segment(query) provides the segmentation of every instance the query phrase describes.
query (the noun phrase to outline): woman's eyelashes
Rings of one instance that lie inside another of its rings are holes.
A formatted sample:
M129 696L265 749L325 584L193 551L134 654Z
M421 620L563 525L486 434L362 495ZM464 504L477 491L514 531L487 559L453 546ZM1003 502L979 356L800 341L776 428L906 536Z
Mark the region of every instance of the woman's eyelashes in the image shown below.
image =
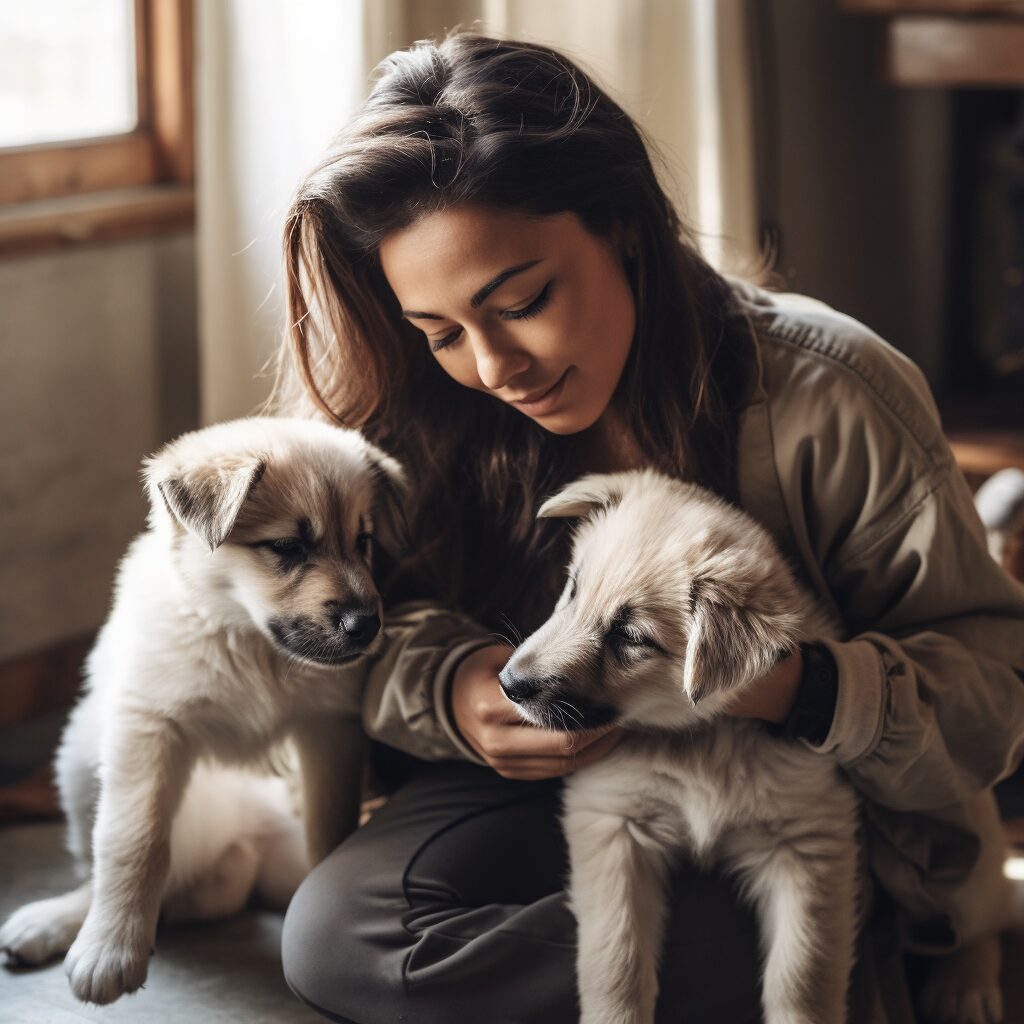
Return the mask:
M536 315L543 310L548 301L550 292L551 282L548 282L533 301L529 305L522 309L518 310L507 310L500 314L501 318L508 320L528 319Z
M549 281L531 303L522 309L502 311L499 315L503 320L522 320L529 319L539 314L547 306L550 296L551 282ZM462 333L462 327L431 343L431 351L436 352L448 347L454 343Z

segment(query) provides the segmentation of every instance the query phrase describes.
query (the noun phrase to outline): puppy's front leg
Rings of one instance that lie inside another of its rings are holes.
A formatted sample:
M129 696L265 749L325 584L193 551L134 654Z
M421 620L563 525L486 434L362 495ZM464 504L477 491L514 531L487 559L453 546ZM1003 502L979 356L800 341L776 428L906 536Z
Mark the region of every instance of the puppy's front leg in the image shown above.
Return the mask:
M818 831L810 832L798 823L762 834L750 832L734 838L727 856L741 874L758 911L764 960L762 999L765 1024L843 1024L847 1019L847 989L853 961L856 926L856 849L852 820L831 829L822 822Z
M666 915L666 852L653 837L634 822L619 816L599 812L569 809L563 821L570 854L570 899L578 924L577 978L581 1010L580 1024L652 1024L658 988L657 972Z
M296 725L294 735L300 762L303 797L303 814L310 865L316 865L358 826L367 744L360 719L354 716L322 714L316 718L305 718Z
M151 716L135 714L121 717L103 739L100 766L100 795L93 837L92 901L85 922L63 963L74 995L85 1002L104 1004L140 987L145 981L170 854L169 845L170 828L195 757L175 726Z

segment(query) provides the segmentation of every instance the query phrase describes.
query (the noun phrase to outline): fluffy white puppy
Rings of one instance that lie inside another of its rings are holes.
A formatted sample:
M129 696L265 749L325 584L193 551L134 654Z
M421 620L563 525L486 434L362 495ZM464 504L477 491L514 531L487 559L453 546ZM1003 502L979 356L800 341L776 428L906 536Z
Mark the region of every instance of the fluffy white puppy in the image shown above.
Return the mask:
M584 477L542 505L539 516L583 517L576 530L568 582L551 617L517 649L499 676L504 690L526 720L543 727L573 730L621 723L631 731L608 756L569 777L565 790L563 823L570 852L570 900L578 921L578 980L583 1024L651 1024L654 1018L670 864L681 853L700 863L717 862L736 874L759 919L763 958L762 1000L766 1024L838 1024L846 1019L846 999L857 925L858 885L857 800L835 763L803 743L773 738L759 723L722 714L732 698L803 640L838 636L836 628L799 586L766 532L746 515L703 489L649 471ZM940 977L930 996L937 1019L967 1023L999 1019L998 946L994 932L1010 904L1008 884L1001 874L1002 849L994 803L991 807L992 848L976 866L979 933Z
M177 920L215 916L241 909L254 887L274 904L283 906L306 870L357 826L365 750L359 722L365 655L376 654L383 642L380 599L372 575L375 545L389 546L399 532L404 479L399 465L357 433L306 420L254 418L225 423L182 436L146 462L144 476L151 507L149 530L136 538L120 565L111 612L87 661L85 693L69 719L57 757L56 774L68 825L68 844L85 882L71 894L23 906L0 930L0 946L20 962L37 963L63 951L72 991L80 1000L106 1004L144 983L159 912ZM239 766L264 765L272 746L293 739L300 767L305 843L282 781Z

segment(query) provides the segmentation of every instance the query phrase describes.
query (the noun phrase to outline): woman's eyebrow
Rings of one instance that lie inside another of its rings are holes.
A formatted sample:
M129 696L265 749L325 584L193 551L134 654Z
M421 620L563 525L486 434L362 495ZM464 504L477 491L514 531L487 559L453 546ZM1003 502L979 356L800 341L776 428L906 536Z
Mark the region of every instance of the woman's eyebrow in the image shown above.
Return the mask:
M470 304L473 309L479 307L491 293L512 277L525 271L543 261L536 259L504 270L481 288L471 297ZM436 314L425 312L402 310L402 316L408 318L441 320L445 318Z

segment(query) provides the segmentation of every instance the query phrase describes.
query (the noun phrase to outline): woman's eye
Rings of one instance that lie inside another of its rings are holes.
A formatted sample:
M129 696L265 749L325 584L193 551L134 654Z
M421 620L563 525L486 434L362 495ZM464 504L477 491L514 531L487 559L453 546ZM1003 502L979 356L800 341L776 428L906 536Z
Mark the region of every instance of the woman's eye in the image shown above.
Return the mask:
M502 315L502 319L528 319L538 314L547 304L549 297L551 282L549 281L534 300L525 308L518 310L511 310L505 311Z
M461 327L459 329L440 339L431 342L431 351L436 352L447 347L455 341L461 333Z
M502 319L509 320L529 319L539 314L546 306L550 297L551 282L549 281L537 296L528 306L518 310L506 310L500 314ZM463 332L460 328L437 340L431 342L431 351L437 352L453 344Z

